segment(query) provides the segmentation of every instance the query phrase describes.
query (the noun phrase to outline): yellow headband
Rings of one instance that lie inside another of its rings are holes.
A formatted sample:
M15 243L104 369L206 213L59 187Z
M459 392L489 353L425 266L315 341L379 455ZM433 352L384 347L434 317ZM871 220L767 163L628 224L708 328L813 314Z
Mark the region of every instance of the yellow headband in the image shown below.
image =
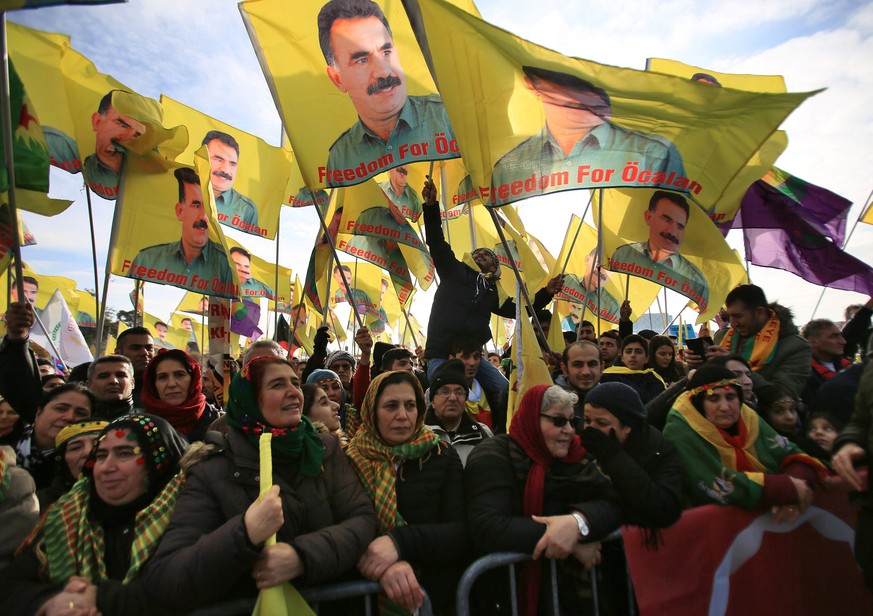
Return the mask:
M713 395L713 390L727 386L741 387L738 381L734 379L722 379L722 380L710 383L708 383L689 391L690 395L692 398L699 393L704 392L708 395Z
M98 420L92 420L90 421L81 421L68 425L61 430L56 437L55 442L55 449L59 448L64 444L73 438L87 434L98 434L108 425L108 421Z

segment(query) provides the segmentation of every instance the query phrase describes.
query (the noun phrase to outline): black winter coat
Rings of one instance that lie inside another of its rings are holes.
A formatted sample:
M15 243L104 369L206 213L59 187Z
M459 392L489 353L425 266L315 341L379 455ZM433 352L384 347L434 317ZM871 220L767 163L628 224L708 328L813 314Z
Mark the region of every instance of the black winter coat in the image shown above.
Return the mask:
M424 217L426 240L441 282L435 294L427 331L428 335L424 358L446 358L450 354L453 341L459 338L481 346L491 339L490 321L492 313L508 318L515 318L516 307L512 298L500 303L497 287L493 285L476 296L478 273L455 257L450 245L446 242L441 228L439 207L424 206ZM532 300L535 311L542 309L552 300L552 295L545 289L540 289Z

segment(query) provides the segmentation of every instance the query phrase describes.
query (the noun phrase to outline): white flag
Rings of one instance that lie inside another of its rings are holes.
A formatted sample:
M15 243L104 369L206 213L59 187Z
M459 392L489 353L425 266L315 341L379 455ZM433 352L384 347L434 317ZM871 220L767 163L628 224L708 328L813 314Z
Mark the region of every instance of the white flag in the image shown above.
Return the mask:
M72 315L59 290L56 290L41 313L40 318L46 331L42 331L37 323L31 331L29 338L55 356L55 348L60 355L60 359L68 366L72 367L87 362L93 361L93 357L75 319Z

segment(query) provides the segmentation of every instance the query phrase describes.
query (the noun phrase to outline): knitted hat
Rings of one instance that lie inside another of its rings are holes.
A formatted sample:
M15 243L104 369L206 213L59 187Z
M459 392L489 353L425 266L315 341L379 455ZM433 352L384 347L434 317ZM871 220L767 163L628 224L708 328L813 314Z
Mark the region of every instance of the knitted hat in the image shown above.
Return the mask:
M324 366L328 369L331 369L334 362L344 360L350 363L352 372L355 372L356 360L352 355L346 351L342 350L336 350L327 355Z
M616 382L606 382L597 385L589 391L585 398L585 403L605 409L613 415L625 426L634 426L647 419L647 412L637 391L624 383Z
M458 359L453 359L447 361L436 370L430 382L429 395L430 400L433 400L437 391L444 385L458 385L466 390L470 387L466 376L463 362Z
M316 369L308 376L306 382L309 383L317 383L333 379L340 381L339 377L336 373L331 370L325 369Z

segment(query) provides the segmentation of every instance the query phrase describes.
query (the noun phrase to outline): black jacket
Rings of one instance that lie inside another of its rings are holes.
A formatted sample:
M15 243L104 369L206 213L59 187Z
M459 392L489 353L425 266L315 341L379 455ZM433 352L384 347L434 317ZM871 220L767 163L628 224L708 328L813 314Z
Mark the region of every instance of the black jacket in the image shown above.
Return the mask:
M463 469L459 456L450 445L440 442L419 469L419 460L408 460L399 468L396 489L398 510L407 525L396 527L388 533L397 545L400 559L408 561L417 571L420 584L428 593L435 609L453 607L458 581L468 561L469 552L465 520Z
M462 339L482 346L491 338L490 321L492 313L508 318L516 318L516 307L512 298L500 303L497 287L493 285L476 296L478 273L456 258L450 246L445 240L441 226L439 207L424 206L424 219L427 243L441 282L435 294L428 326L428 335L424 358L446 358L450 354L452 343L455 339ZM552 295L545 289L540 289L533 300L534 310L541 310L551 301Z

